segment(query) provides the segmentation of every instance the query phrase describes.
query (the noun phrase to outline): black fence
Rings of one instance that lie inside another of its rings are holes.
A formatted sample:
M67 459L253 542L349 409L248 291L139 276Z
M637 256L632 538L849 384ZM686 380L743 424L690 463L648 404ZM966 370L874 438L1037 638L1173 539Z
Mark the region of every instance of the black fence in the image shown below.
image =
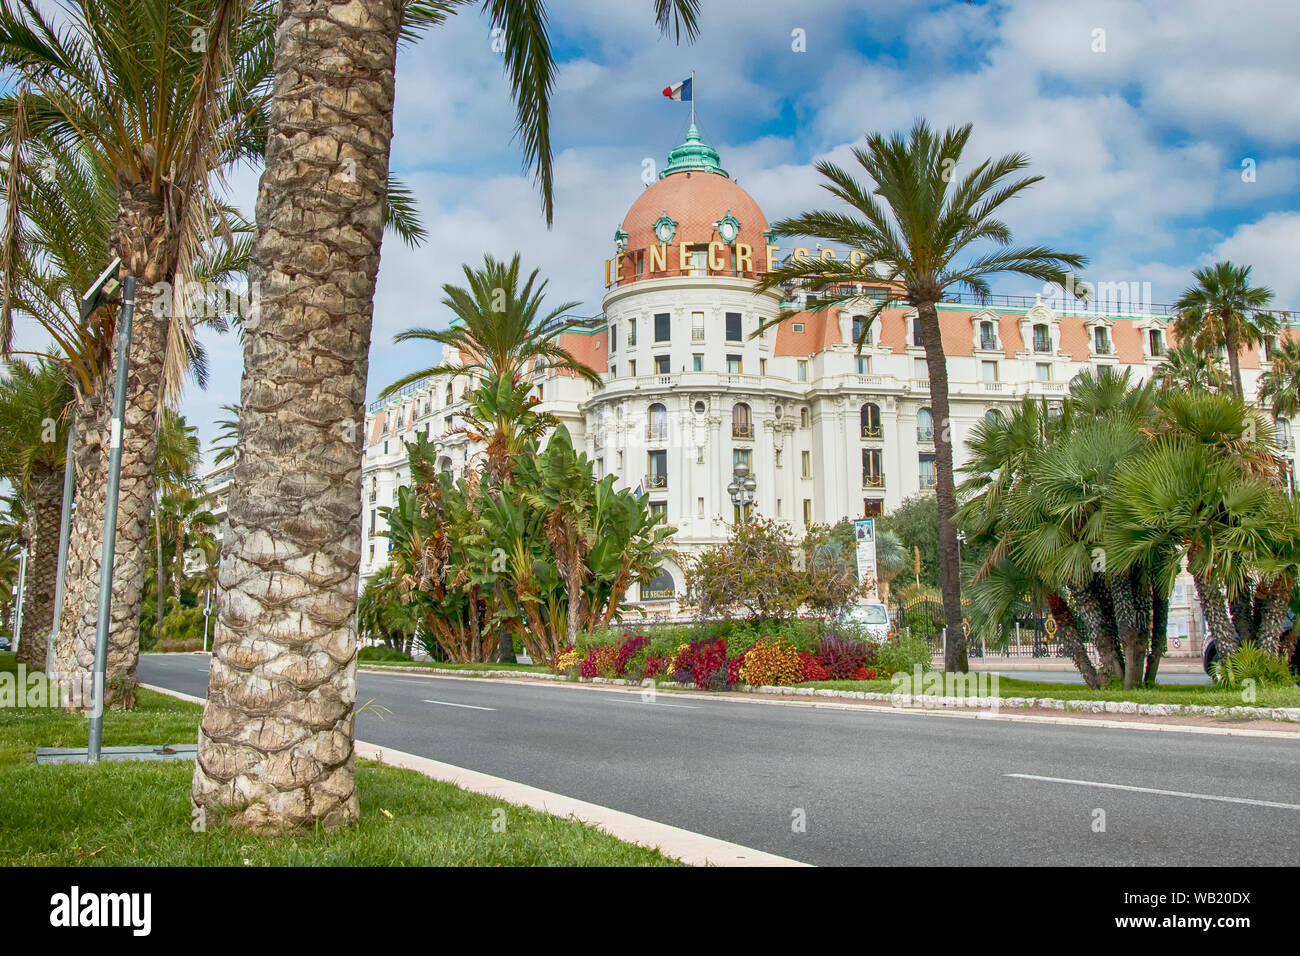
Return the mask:
M1048 658L1069 656L1051 620L1044 616L1027 616L1013 623L1005 635L1005 647L999 647L978 639L971 640L968 645L968 657L977 658L988 656L1019 658ZM930 598L922 598L904 603L896 603L890 610L891 621L896 630L919 634L925 638L936 654L942 653L945 616L942 601Z

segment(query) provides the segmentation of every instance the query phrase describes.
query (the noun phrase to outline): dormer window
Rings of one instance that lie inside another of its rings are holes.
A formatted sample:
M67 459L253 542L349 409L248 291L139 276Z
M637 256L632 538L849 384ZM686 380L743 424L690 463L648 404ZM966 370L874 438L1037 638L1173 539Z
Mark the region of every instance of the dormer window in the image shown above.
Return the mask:
M924 343L923 338L921 321L919 316L913 317L911 325L912 329L912 345L916 347L923 347Z
M996 333L994 323L990 320L984 320L979 323L979 333L980 349L990 351L997 349L997 344Z
M1099 325L1095 327L1093 331L1094 347L1093 352L1098 355L1110 355L1112 350L1110 336L1108 327Z
M1034 325L1032 330L1033 350L1038 353L1046 353L1051 351L1051 339L1049 327L1045 324L1040 323Z
M1157 328L1153 328L1148 330L1147 334L1148 338L1148 348L1150 357L1158 357L1165 354L1164 334L1162 330Z

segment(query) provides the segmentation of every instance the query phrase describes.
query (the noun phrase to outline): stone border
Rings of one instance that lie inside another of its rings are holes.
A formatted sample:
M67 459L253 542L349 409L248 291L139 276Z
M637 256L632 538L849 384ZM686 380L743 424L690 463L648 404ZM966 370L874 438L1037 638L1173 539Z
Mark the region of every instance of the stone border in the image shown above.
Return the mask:
M782 696L828 697L884 703L900 709L942 710L947 709L1020 709L1037 708L1084 713L1110 713L1165 717L1194 716L1300 722L1300 707L1288 708L1231 707L1172 703L1166 704L1125 701L1071 700L1044 697L1032 698L1000 698L982 697L964 698L794 687L754 687L739 684L729 692ZM472 671L443 668L404 667L399 665L379 668L359 666L357 670L369 673L405 672L457 677L475 676L575 683L568 676L528 671L494 670ZM576 683L637 687L645 685L620 678L579 678ZM700 691L696 684L664 681L657 684L659 689Z

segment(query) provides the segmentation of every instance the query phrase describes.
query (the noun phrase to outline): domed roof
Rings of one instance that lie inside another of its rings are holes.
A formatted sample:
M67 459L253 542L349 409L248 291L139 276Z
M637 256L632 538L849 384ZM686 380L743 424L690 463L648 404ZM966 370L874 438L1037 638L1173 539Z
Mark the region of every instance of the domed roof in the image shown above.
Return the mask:
M728 177L714 148L702 142L697 128L692 124L684 142L669 153L669 160L658 181L645 189L628 211L620 227L618 238L627 237L619 285L637 278L635 254L665 241L654 229L659 220L670 221L667 255L667 270L656 275L680 275L678 243L701 244L726 240L719 233L718 224L729 219L738 224L734 242L750 246L755 271L764 272L767 221L761 209L748 193ZM640 278L649 277L649 263Z

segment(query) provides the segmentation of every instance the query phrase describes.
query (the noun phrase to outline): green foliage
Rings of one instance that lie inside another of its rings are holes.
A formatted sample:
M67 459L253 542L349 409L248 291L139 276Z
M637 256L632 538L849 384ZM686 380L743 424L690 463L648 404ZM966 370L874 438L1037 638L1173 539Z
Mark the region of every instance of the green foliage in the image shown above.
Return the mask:
M924 673L932 668L933 650L925 637L919 634L900 633L892 636L876 648L873 665L878 674L887 677L900 672L911 674L918 665Z
M1211 674L1216 684L1230 688L1238 688L1247 680L1253 680L1256 685L1285 686L1294 686L1297 680L1290 669L1288 661L1280 655L1270 654L1253 642L1246 642L1231 654L1218 657L1212 666Z
M411 656L390 646L368 646L360 649L357 656L358 661L366 662L412 661Z

